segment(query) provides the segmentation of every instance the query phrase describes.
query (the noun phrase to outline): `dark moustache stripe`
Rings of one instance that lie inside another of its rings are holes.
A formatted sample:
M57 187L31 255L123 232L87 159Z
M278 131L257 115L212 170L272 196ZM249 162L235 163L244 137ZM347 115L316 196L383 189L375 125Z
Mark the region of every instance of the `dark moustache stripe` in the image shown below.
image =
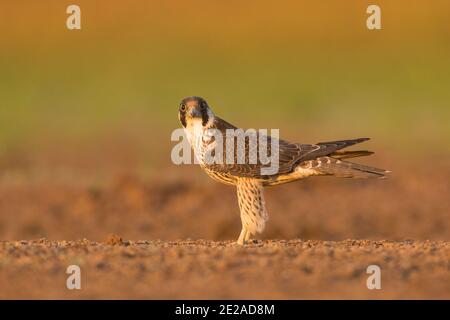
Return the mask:
M202 104L201 112L202 114L202 125L205 126L208 122L208 115L206 105L204 107L203 104L205 102L201 102Z
M187 126L186 119L186 112L180 111L180 120L183 127L186 127Z

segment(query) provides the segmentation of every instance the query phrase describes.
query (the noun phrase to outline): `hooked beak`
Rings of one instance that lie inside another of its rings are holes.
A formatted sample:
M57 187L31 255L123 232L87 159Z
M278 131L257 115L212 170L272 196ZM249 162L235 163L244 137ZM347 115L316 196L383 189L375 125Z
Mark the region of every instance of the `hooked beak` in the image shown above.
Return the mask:
M188 112L188 116L191 118L196 118L201 117L201 113L195 108L191 108Z

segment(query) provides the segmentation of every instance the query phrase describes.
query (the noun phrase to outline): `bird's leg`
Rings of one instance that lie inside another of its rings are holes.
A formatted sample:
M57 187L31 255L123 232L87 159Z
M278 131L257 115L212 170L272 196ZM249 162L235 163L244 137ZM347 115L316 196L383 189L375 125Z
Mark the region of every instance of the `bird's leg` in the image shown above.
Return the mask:
M242 245L244 245L248 239L249 235L249 233L244 226L242 229L239 237L237 241L237 244Z
M259 181L247 178L239 178L236 183L239 207L242 226L242 230L237 243L241 245L247 243L251 236L257 233L260 233L264 230L265 224L268 218L267 211L265 207L263 192L263 185Z
M244 238L244 242L247 243L250 239L251 233L248 231L247 231Z

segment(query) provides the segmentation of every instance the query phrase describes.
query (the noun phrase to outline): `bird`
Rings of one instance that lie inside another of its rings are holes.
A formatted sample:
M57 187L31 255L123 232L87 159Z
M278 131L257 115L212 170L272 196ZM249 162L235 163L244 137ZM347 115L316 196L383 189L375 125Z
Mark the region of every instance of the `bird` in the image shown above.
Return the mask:
M242 227L236 244L243 245L249 243L251 237L264 231L268 217L264 196L264 188L296 181L311 176L331 176L349 178L385 178L389 171L348 161L348 159L357 157L368 156L375 152L365 150L349 151L341 149L369 140L369 138L362 138L324 142L313 144L292 143L272 136L266 136L268 141L265 147L268 153L272 152L271 146L273 142L278 144L278 168L276 172L263 173L263 167L268 167L260 161L249 161L251 153L259 154L256 147L251 145L250 138L244 138L244 142L241 146L245 155L244 161L237 161L239 149L233 147L231 161L226 162L224 154L217 157L225 161L207 161L207 153L214 155L218 145L226 151L231 149L224 139L220 140L216 139L210 132L218 132L226 136L227 131L240 129L215 115L205 99L197 96L183 98L179 106L178 116L198 163L209 177L222 183L236 187ZM237 146L237 138L232 143ZM263 134L255 133L259 137Z

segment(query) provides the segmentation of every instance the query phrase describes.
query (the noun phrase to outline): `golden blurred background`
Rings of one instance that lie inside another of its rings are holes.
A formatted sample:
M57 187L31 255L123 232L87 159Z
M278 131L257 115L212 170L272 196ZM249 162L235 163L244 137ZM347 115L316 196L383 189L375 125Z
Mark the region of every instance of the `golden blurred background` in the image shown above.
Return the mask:
M3 153L10 149L46 148L50 145L62 148L72 144L96 144L113 133L147 153L154 144L170 145L169 132L178 126L177 111L179 100L186 95L200 95L207 99L217 114L242 127L281 128L282 136L307 142L364 135L372 137L389 148L415 152L417 146L449 151L450 44L449 3L445 1L376 1L382 12L382 30L367 30L366 23L368 1L186 1L20 1L0 3L0 92L2 99L0 111L0 145ZM67 30L66 25L66 8L71 3L81 7L82 30Z
M308 0L131 0L125 1L107 0L0 0L0 289L2 298L259 298L449 298L448 241L450 237L450 125L450 0ZM282 139L304 143L363 137L373 138L360 147L377 152L360 162L393 171L389 180L359 180L318 177L265 190L270 219L264 232L257 239L283 239L278 242L261 242L242 248L216 241L237 239L241 226L235 189L213 181L196 166L175 166L170 159L172 129L181 127L177 116L180 99L193 95L204 96L217 115L242 128L279 128ZM366 286L368 264L381 265L383 272L383 291L370 293ZM70 263L82 267L83 290L66 290L66 268ZM66 29L67 8L72 3L81 7L81 30ZM382 30L366 29L367 10L370 4L380 5Z
M447 237L449 204L443 196L448 190L447 177L450 170L446 159L450 150L450 26L449 21L450 1L375 1L381 8L382 30L368 30L366 25L368 1L274 1L262 0L120 1L56 0L34 1L15 0L0 2L0 207L1 211L0 232L7 238L30 238L42 236L57 238L103 237L109 232L119 232L123 237L146 238L208 237L212 239L231 239L239 226L237 205L215 218L218 228L209 231L194 224L195 230L174 230L170 218L158 217L159 203L177 203L171 196L189 193L189 181L200 181L201 187L224 192L235 202L234 190L214 184L198 168L174 166L170 161L171 131L180 127L177 115L179 102L184 96L197 95L205 97L217 115L242 128L280 128L281 138L304 143L369 136L373 140L361 146L378 152L365 163L393 170L395 175L388 188L351 182L332 182L331 186L350 187L352 192L341 191L333 195L338 198L365 197L370 217L358 212L353 224L341 221L349 230L339 229L337 225L321 226L328 213L322 210L310 222L295 224L289 232L275 219L267 237L297 237L339 239L347 237L376 238L430 237L440 239ZM323 196L321 180L312 195L302 193L309 183L284 187L279 192L292 195L292 208L283 208L279 198L272 200L283 210L303 221L308 211L298 207L295 199L300 192L305 200ZM68 30L66 9L72 3L81 7L81 30ZM104 208L101 195L109 192L114 201L131 207ZM186 215L185 198L169 211L175 219ZM140 214L126 226L121 222L134 210ZM201 210L199 202L186 217L190 221ZM377 223L382 198L386 220ZM135 226L147 223L160 226L136 231ZM359 229L361 218L372 228ZM337 217L349 208L347 203L336 213ZM404 229L392 230L396 223L404 223ZM164 191L153 189L171 181ZM81 217L87 216L86 224L75 223Z

